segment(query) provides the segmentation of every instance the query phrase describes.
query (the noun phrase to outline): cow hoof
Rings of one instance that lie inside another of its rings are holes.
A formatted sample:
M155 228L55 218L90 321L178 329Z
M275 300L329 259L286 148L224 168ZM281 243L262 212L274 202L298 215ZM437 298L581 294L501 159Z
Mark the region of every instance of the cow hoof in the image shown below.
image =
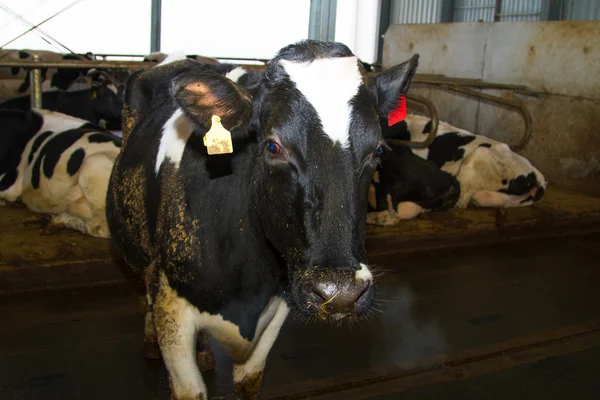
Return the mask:
M236 393L241 399L246 400L255 400L259 398L260 390L261 392L263 372L262 371L253 375L244 377L241 381L234 383L234 389Z
M149 342L145 341L144 344L144 354L146 359L153 360L158 360L162 358L161 352L158 343L154 342Z
M57 224L50 222L42 229L42 235L51 235L56 233L66 228L62 225Z
M197 364L201 372L206 372L214 369L215 361L213 352L210 349L206 351L198 351L196 355Z
M45 215L41 214L42 215L36 215L24 218L22 221L24 225L36 225L38 224L43 225L47 225L50 220L51 217L49 215Z

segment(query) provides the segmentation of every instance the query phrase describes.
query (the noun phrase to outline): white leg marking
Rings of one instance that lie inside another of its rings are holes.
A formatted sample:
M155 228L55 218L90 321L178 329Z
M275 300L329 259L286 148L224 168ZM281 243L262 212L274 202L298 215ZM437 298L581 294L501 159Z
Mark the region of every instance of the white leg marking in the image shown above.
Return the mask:
M349 128L351 119L352 109L350 102L356 95L362 82L362 78L358 66L358 61L356 57L343 57L339 58L329 58L317 59L311 62L296 62L285 60L280 62L298 89L312 105L320 118L325 134L329 136L332 141L341 143L342 147L346 148L350 145L349 140Z
M225 74L225 77L237 83L241 76L242 76L247 73L247 71L241 67L237 67Z
M189 120L186 118L181 109L177 109L168 121L164 125L156 160L155 171L157 175L163 162L168 157L175 165L178 169L187 142L191 134L193 129Z
M249 358L242 364L238 364L234 366L233 377L235 383L240 383L247 377L253 377L262 372L264 368L268 354L270 351L289 312L289 308L283 300L279 299L279 304L273 317L267 325L259 339L257 344Z
M201 395L206 399L206 388L196 362L196 336L200 319L199 311L185 300L178 296L174 290L169 287L166 276L161 273L159 290L154 303L154 315L157 338L165 364L169 373L173 399L194 399Z
M83 233L88 233L87 230L86 223L80 218L70 215L66 213L61 213L63 214L54 215L51 219L46 228L46 230L51 231L55 228L64 227L72 229L79 231Z

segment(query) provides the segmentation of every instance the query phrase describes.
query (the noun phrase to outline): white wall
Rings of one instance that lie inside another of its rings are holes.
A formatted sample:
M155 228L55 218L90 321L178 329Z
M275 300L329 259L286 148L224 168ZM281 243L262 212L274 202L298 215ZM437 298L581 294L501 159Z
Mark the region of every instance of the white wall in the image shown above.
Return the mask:
M310 0L221 0L217 1L211 0L196 1L182 0L163 0L161 49L166 52L182 50L189 54L199 54L216 57L272 58L281 47L308 37L310 6Z
M41 29L74 51L83 53L90 51L98 53L141 54L148 53L150 48L150 16L151 4L150 0L84 0L58 16L40 26ZM2 4L20 14L31 23L37 24L75 1L73 0L3 0ZM0 9L0 46L29 29L4 10ZM34 32L30 32L4 48L11 49L33 49L66 52L62 47L50 45Z
M336 19L335 40L346 44L363 62L373 63L377 60L378 35L381 6L381 0L337 0Z

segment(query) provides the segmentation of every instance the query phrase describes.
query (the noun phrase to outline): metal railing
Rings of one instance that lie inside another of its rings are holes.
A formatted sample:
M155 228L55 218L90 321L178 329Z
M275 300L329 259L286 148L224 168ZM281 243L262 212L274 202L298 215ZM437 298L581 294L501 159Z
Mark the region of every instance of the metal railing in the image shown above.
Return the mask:
M488 102L493 104L512 109L518 112L524 121L525 128L520 140L517 144L510 146L513 150L518 151L523 150L531 139L532 129L532 119L531 115L523 103L518 100L512 100L497 96L492 95L474 90L471 88L484 89L492 89L509 90L520 94L537 97L541 96L541 92L535 91L525 86L517 85L491 83L476 79L465 79L457 78L422 76L423 77L416 76L413 82L434 86L438 88L456 92Z
M416 74L413 82L437 87L443 89L452 91L516 110L524 120L525 130L519 143L513 146L513 150L522 150L530 140L532 129L532 118L529 112L520 101L511 100L481 92L471 89L495 89L510 90L516 93L532 96L539 96L541 92L536 92L525 86L491 83L476 79L452 78L441 75L422 75ZM128 61L83 61L73 60L51 61L40 61L39 56L34 54L31 61L0 61L0 67L21 67L29 69L31 85L31 105L35 108L42 108L41 73L41 68L114 69L136 70L155 66L158 62ZM392 140L390 142L397 145L402 144L415 148L421 148L428 147L436 137L439 122L437 110L432 102L424 97L413 94L407 94L407 99L424 105L427 109L432 122L432 128L427 138L421 142L414 141ZM255 70L263 70L265 65L252 65L238 64L248 69ZM368 74L375 77L378 73L374 72Z
M125 69L131 71L153 67L159 63L155 61L118 61L96 60L74 60L44 61L36 54L32 54L32 60L18 60L12 61L0 60L0 67L5 67L12 68L19 67L29 70L31 86L31 108L42 108L42 88L41 69L47 68L86 69ZM242 61L266 62L269 60L241 58L234 58L243 62L233 62L232 64L240 65L249 70L263 70L266 65L246 64ZM125 57L128 55L117 55L103 54L98 56L104 57L113 56L120 56ZM138 55L131 55L136 57Z

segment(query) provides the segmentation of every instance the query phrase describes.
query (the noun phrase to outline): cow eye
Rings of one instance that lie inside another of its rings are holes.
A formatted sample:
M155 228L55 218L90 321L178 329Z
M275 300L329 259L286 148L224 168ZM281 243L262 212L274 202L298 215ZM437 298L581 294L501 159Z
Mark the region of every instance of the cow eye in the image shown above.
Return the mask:
M378 158L383 154L384 150L383 146L379 146L373 154L374 159L375 158Z
M267 150L272 154L277 155L281 154L282 150L280 145L273 141L269 141L267 145Z

